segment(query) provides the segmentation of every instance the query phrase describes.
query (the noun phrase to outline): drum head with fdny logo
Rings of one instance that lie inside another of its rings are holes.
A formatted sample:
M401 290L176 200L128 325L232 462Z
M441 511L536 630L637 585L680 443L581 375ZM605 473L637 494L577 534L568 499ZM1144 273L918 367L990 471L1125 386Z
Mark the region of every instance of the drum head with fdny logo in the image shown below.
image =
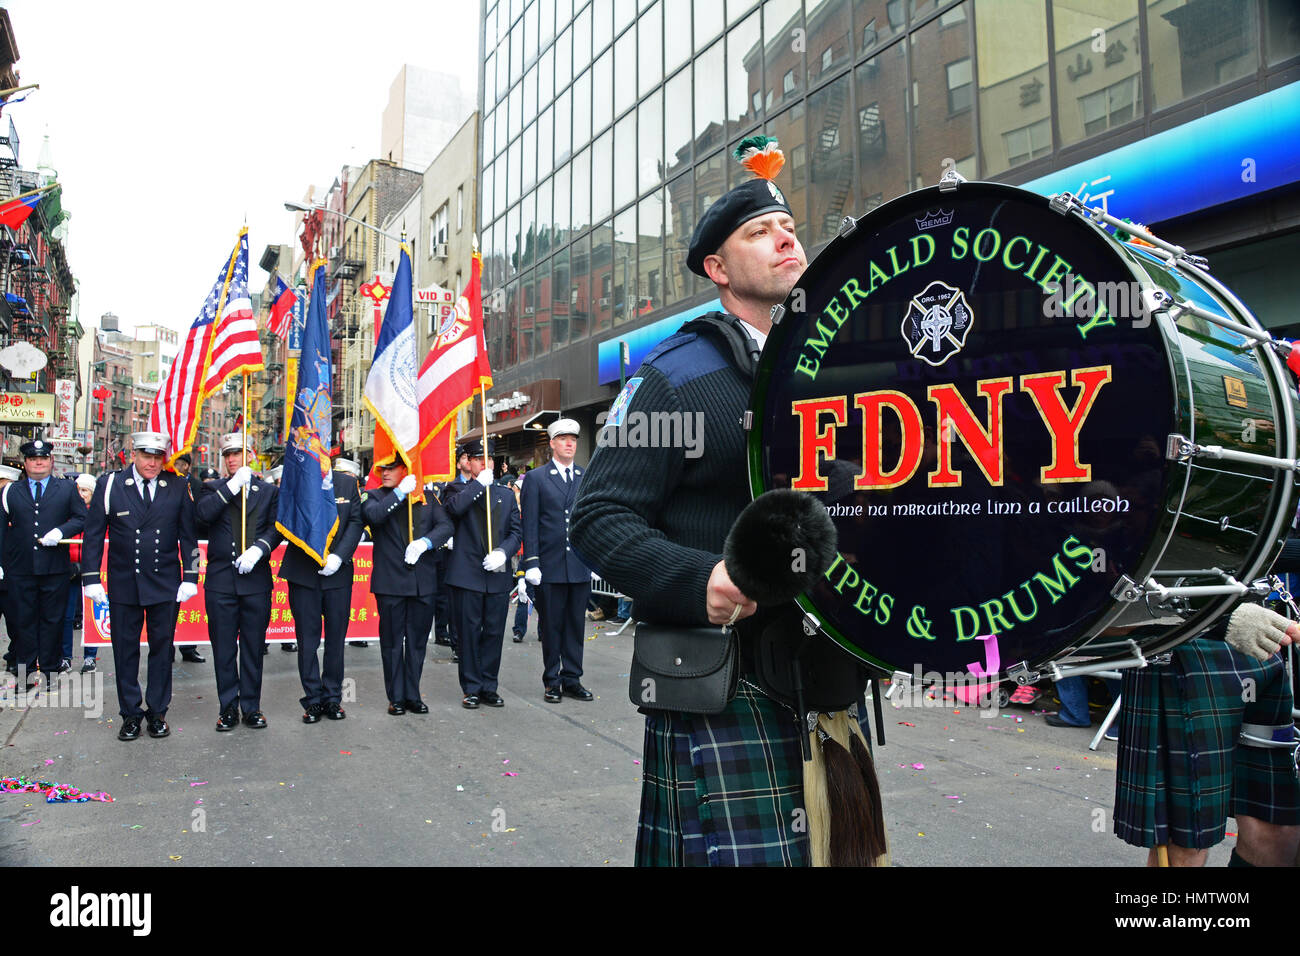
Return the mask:
M1043 197L1009 187L968 183L949 193L921 189L879 208L827 247L802 276L763 352L751 404L750 471L754 494L780 486L811 491L827 506L837 527L840 553L826 575L800 601L830 636L861 658L894 671L992 674L1019 662L1042 663L1086 634L1103 617L1119 574L1142 580L1160 555L1152 553L1170 477L1163 447L1177 416L1171 361L1156 322L1117 302L1112 288L1134 288L1135 273L1112 241L1082 219L1055 213Z

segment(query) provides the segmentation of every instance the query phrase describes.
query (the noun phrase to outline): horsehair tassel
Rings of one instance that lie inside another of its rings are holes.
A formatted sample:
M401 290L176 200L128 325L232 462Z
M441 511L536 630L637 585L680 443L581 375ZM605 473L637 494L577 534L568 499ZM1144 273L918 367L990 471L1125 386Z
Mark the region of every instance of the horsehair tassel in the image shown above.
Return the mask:
M884 837L878 785L868 756L865 766L858 753L853 752L854 722L845 711L819 718L819 727L825 730L829 738L822 741L830 811L830 866L873 866L887 863L887 844ZM856 747L865 753L864 744L859 740Z
M809 841L812 866L821 867L829 865L830 811L827 792L827 781L820 740L826 735L818 724L816 714L808 714L806 724L800 729L803 739L807 745L803 767L804 793L807 832Z
M883 804L878 779L871 756L860 732L850 734L850 752L856 762L868 796L871 829L870 850L878 865L888 852L888 846L884 824Z

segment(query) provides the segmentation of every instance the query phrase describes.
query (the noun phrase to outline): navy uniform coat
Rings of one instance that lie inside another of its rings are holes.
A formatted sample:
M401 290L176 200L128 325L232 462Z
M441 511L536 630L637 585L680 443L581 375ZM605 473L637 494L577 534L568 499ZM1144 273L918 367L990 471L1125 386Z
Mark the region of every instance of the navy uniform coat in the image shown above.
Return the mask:
M590 571L572 549L569 538L570 514L581 482L582 468L572 465L573 481L567 484L558 465L552 464L530 470L522 485L520 503L522 514L524 553L521 568L526 571L535 567L541 569L543 584L590 583Z
M52 547L40 546L39 539L56 527L61 530L64 540L81 534L86 525L87 508L76 488L75 480L49 476L39 504L33 500L28 479L24 475L0 492L0 505L4 513L0 518L0 548L6 575L40 575L55 574L70 575L75 569L70 559L70 547L62 544Z
M243 495L231 495L225 478L205 482L201 496L195 505L196 519L208 528L208 539L205 589L218 593L245 595L267 593L273 588L269 556L284 538L275 525L279 490L270 482L254 477L247 489L248 497L246 520L241 502ZM264 555L248 574L239 574L233 565L242 552L241 524L245 530L244 539L249 547L259 545Z
M147 507L135 478L133 467L99 477L85 527L82 569L82 586L98 583L106 533L108 537L107 589L111 602L145 606L175 602L181 581L197 584L199 569L199 553L195 528L194 506L188 481L167 470L158 475L154 501Z
M326 554L337 554L343 562L338 571L330 576L320 576L321 565L292 541L288 541L279 571L279 577L295 585L324 590L351 588L354 576L353 555L362 535L361 502L357 478L336 469L332 474L339 523Z
M518 551L522 541L522 524L519 508L512 489L494 484L490 489L492 506L492 548L487 547L485 489L479 481L469 481L447 502L446 510L455 524L454 546L447 564L447 580L450 585L482 593L499 593L511 591L516 583L509 571L509 558ZM489 550L500 549L507 555L504 571L484 572L482 563Z
M374 543L371 592L375 594L415 597L433 597L438 590L435 552L452 536L453 526L442 506L434 500L413 504L413 537L408 532L408 507L406 498L400 499L393 489L381 487L367 492L362 499L361 509L362 519L369 528ZM406 564L404 558L406 549L411 540L427 536L434 547L423 553L414 565Z

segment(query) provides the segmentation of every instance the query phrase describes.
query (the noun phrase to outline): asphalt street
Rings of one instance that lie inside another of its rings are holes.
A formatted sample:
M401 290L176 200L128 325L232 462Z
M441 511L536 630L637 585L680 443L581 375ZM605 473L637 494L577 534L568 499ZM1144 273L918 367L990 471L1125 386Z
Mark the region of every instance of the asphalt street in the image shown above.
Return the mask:
M22 699L9 676L0 698L1 772L112 794L112 803L47 804L39 794L0 794L0 864L57 866L374 865L629 866L633 861L640 783L643 722L626 696L632 630L615 637L609 625L588 625L584 683L597 694L595 702L544 703L533 620L525 643L505 642L500 679L505 708L464 711L448 649L430 644L422 685L429 715L388 716L377 644L346 650L345 721L302 724L296 658L274 646L266 659L262 702L270 727L219 734L212 664L175 664L170 738L119 742L111 654L104 654L98 697L66 674L57 695ZM1110 832L1115 772L1114 742L1089 752L1087 730L1049 729L1034 709L1013 706L992 715L914 693L904 707L885 701L886 747L875 750L895 866L1140 866L1146 852L1125 845ZM1232 838L1211 852L1210 866L1225 865Z

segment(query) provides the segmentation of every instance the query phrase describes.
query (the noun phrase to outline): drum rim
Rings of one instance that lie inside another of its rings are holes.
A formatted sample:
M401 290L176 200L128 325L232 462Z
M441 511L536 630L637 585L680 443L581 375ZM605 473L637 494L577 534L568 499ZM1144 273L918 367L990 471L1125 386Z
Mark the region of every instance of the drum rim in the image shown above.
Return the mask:
M1050 197L1004 183L970 181L950 191L933 186L907 192L865 213L851 231L838 233L808 266L783 303L787 313L796 290L804 289L816 263L834 254L861 230L875 220L895 220L901 210L919 204L921 199L950 201L963 193L1004 194L1008 197L1041 205L1044 212L1051 211ZM765 348L757 363L748 406L750 422L746 454L750 495L754 498L768 490L763 479L763 403L770 387L777 353ZM1099 605L1076 640L1029 660L1011 663L986 679L1004 681L1009 668L1024 663L1032 669L1082 651L1099 639L1107 626L1124 612L1123 604ZM804 591L793 600L824 635L857 659L890 674L896 667L842 634ZM1175 536L1182 509L1175 515L1167 515L1154 526L1132 572L1144 581L1155 571ZM1134 248L1087 218L1068 215L1070 221L1090 227L1101 239L1114 261L1144 287L1155 283L1137 262ZM1178 421L1179 380L1186 381L1189 394L1192 390L1186 367L1177 368L1169 341L1171 333L1167 316L1161 313L1156 318L1167 366L1166 387L1173 406L1166 410L1172 424ZM1187 277L1216 294L1253 327L1262 328L1253 314L1223 284L1191 265ZM1176 645L1196 633L1190 628L1206 616L1199 611L1165 637L1158 638L1159 648L1144 649L1154 654ZM1175 481L1183 483L1180 501L1185 501L1191 468L1183 468L1181 476L1172 465L1163 469L1160 493L1163 510ZM1273 399L1282 367L1270 350L1264 349L1269 357L1267 364L1273 377L1269 393ZM1284 415L1289 421L1288 433L1294 445L1294 417L1291 406L1283 401ZM1211 602L1215 616L1223 612L1219 602ZM1280 522L1281 509L1273 520Z

